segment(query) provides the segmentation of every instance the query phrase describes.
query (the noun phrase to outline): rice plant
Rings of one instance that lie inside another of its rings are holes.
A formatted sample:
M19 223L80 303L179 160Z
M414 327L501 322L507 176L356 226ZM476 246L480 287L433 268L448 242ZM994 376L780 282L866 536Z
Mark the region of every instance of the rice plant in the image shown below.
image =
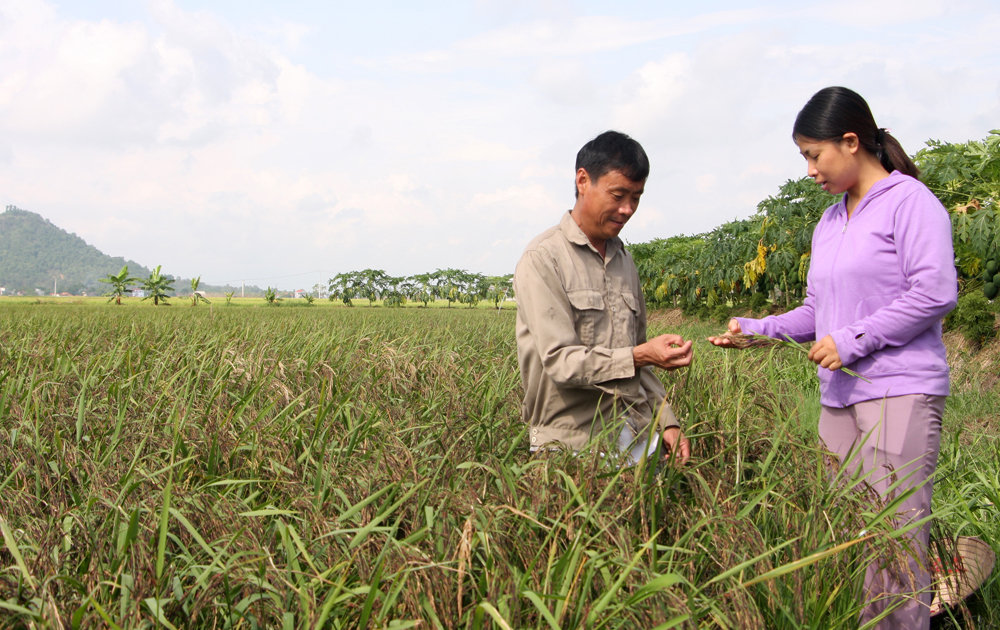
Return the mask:
M899 554L898 536L859 480L837 478L815 441L815 369L797 353L731 353L700 344L692 369L661 376L693 440L694 458L684 469L646 460L632 467L599 451L529 453L520 417L521 389L514 347L513 312L471 309L117 309L104 306L0 305L0 617L5 627L216 628L857 628L861 576L870 560ZM949 526L995 539L996 450L980 445L974 453L951 445L941 455L949 477L937 487L942 517ZM973 601L969 609L981 626L997 619ZM982 597L995 603L998 587L991 581ZM681 330L702 339L708 330Z

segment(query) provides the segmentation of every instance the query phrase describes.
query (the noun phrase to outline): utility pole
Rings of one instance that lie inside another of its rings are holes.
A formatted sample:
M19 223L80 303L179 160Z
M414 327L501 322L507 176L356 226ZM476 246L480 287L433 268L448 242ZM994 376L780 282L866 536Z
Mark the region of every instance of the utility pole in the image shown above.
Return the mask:
M243 280L241 280L241 298L244 298L245 296L245 281Z
M54 286L53 295L58 295L57 286L57 277L54 277Z

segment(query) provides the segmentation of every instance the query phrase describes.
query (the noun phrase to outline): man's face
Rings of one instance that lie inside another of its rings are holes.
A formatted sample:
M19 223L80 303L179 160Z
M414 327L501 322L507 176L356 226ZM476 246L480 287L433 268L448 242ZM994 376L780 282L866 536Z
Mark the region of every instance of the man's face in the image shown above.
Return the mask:
M576 181L579 195L576 207L579 212L577 219L579 226L591 241L605 241L616 236L635 212L644 189L644 181L634 181L627 178L619 171L615 170L607 172L596 181L592 181L586 170L580 168L577 173Z

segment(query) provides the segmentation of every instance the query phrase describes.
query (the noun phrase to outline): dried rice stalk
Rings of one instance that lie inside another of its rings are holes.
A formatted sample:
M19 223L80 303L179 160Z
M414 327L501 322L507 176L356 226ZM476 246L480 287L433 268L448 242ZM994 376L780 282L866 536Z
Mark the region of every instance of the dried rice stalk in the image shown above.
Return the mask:
M725 335L734 348L740 349L764 347L772 347L786 342L760 335L735 334Z
M726 335L733 347L738 349L755 348L770 348L774 347L793 348L807 355L809 351L807 347L787 337L785 341L761 335L733 334ZM869 382L864 376L845 367L841 367L840 370L853 377Z

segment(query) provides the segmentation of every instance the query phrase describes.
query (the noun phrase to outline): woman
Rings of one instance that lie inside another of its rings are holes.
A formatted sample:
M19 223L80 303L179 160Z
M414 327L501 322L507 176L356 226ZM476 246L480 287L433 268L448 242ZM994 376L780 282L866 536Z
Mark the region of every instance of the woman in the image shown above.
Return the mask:
M792 136L807 163L807 173L830 194L845 196L825 211L814 231L806 297L802 306L787 313L762 319L734 318L729 324L729 333L708 339L717 346L731 346L727 334L751 333L803 342L817 340L807 356L819 366L822 408L818 432L826 447L852 472L859 466L871 485L884 496L895 479L905 479L898 491L917 486L917 491L900 507L897 525L927 517L931 510L932 476L937 463L942 417L950 380L940 322L958 301L950 218L938 199L916 178L919 172L896 139L876 124L867 103L857 93L842 87L829 87L815 94L796 117ZM872 619L888 607L897 607L877 628L929 629L930 579L924 558L929 536L929 524L913 532L919 558L909 561L916 581L900 583L879 567L869 567L866 582L868 600L861 621ZM865 377L865 381L839 370L843 365ZM901 602L894 593L917 593Z

